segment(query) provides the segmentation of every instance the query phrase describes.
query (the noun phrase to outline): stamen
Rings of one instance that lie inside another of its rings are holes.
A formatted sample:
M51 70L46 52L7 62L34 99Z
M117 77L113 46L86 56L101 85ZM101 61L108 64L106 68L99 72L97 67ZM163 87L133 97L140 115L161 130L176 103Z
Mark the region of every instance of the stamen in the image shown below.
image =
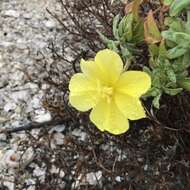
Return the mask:
M103 90L102 90L104 94L111 96L113 93L113 88L111 87L103 87Z
M102 90L102 97L105 98L108 103L110 103L112 98L113 92L113 88L111 87L103 87Z

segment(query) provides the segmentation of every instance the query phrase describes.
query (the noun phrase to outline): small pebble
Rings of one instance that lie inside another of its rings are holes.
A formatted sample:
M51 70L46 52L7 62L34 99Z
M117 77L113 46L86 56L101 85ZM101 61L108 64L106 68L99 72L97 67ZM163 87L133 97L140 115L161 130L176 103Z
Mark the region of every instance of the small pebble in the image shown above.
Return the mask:
M53 29L51 28L56 28L56 23L55 22L51 20L48 20L44 22L45 26L48 28Z
M13 102L7 102L9 103L5 104L4 109L5 112L8 112L16 109L16 104Z
M146 163L144 166L144 171L147 171L148 169L148 165Z
M44 113L46 112L42 111L37 114L39 115L34 116L34 117L33 121L39 123L41 123L46 122L51 120L51 114L48 112Z
M18 12L14 10L8 10L4 12L4 16L13 17L17 18L18 17L20 16L19 12Z
M118 182L121 182L122 180L120 176L118 176L114 179Z
M87 174L86 177L87 182L91 185L96 185L101 182L98 181L102 178L102 171L99 171L95 173L92 172Z

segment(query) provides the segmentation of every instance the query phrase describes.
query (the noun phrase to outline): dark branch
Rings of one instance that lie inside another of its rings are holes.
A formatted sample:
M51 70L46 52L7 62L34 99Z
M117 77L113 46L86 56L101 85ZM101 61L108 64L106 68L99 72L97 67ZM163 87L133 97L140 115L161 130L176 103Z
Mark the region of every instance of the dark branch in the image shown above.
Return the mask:
M32 122L26 125L15 128L8 128L2 129L0 130L0 134L2 133L6 133L11 134L9 133L14 133L22 131L29 131L35 129L46 127L54 126L57 125L64 124L70 120L66 119L64 120L52 120L47 122L41 123Z

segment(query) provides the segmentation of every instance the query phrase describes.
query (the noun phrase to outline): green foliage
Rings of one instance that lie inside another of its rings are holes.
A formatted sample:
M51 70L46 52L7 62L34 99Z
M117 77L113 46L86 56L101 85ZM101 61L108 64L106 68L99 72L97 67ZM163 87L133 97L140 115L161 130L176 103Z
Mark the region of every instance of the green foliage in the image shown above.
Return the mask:
M181 11L186 8L190 5L190 0L176 0L172 1L172 2L170 6L170 16L178 16L176 15L180 14Z
M190 89L190 81L188 77L187 76L188 74L187 69L190 65L190 55L186 53L183 57L173 60L169 60L167 57L167 51L165 46L163 42L160 42L162 43L158 46L154 44L150 46L149 47L150 54L151 56L149 62L150 68L146 67L144 67L144 71L148 73L151 77L152 81L152 87L146 95L146 96L150 97L149 96L153 97L153 106L157 108L159 108L159 102L161 97L164 93L172 96L176 95L182 91L184 87L184 89Z
M179 85L183 88L188 91L190 91L190 77L185 77L187 78L184 78L178 81Z
M189 79L187 70L190 66L190 13L188 10L187 14L187 18L186 21L185 21L178 17L170 17L165 19L165 24L170 28L167 30L162 32L162 37L167 40L166 41L167 49L168 49L166 55L165 53L165 58L169 59L170 64L174 72L176 79L176 88L186 89L184 90L190 91L190 77ZM177 6L176 4L177 0L176 2L175 0L171 6L170 11L175 9L173 9L175 4L176 7ZM177 4L179 5L181 9L179 9L181 12L182 8L182 4ZM185 3L184 0L183 3ZM165 93L167 93L166 90Z
M166 23L169 27L169 29L165 31L162 32L162 34L163 38L167 40L167 44L170 49L168 51L168 58L170 59L174 59L184 55L184 54L189 53L190 53L190 13L188 13L188 17L186 22L184 21L179 18L168 18L166 19Z
M131 13L126 16L125 16L121 19L120 20L120 15L115 16L113 20L113 28L112 30L114 39L110 39L106 37L106 36L99 32L99 34L104 43L106 44L108 48L113 50L117 52L121 52L122 56L125 60L131 61L133 59L133 55L136 54L140 54L138 53L142 52L137 49L137 45L141 44L144 40L144 30L143 23L141 19L136 19L136 17Z
M147 67L144 67L144 71L148 73L151 77L152 81L152 87L146 95L146 96L150 96L154 97L153 102L154 107L159 108L159 101L163 93L164 93L168 94L172 96L177 94L183 90L183 89L178 86L177 82L177 78L178 74L172 66L172 64L166 59L158 59L156 64L158 65L151 70Z
M135 0L127 4L127 15L122 18L118 15L114 17L112 30L113 36L111 39L100 33L99 34L101 38L108 48L120 53L127 64L129 65L136 55L141 55L142 52L138 45L145 43L148 45L149 53L149 65L142 68L151 76L152 82L152 87L144 97L153 97L153 106L158 109L160 105L160 99L164 93L171 96L175 96L184 90L190 91L190 78L188 75L188 69L190 66L190 11L186 11L187 19L177 16L190 5L190 0L163 0L162 4L169 6L169 17L165 18L164 26L157 18L151 9L144 20L139 17L139 5L144 2L141 0ZM164 31L159 31L168 28Z

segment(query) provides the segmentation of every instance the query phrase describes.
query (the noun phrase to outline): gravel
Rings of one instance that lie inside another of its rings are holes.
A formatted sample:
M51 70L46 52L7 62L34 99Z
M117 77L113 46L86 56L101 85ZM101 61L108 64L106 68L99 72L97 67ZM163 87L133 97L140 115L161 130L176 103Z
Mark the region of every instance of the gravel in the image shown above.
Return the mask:
M48 44L56 40L58 46L61 46L63 36L58 32L62 28L57 21L50 16L46 9L48 9L57 14L61 14L61 5L54 0L1 0L0 3L0 88L0 128L12 128L25 125L32 121L41 123L51 120L51 114L42 107L41 99L43 95L42 89L46 87L39 88L38 82L30 80L26 71L31 71L35 75L39 75L42 73L36 73L36 65L41 63L37 62L43 53L47 59L49 55ZM64 125L54 126L48 133L51 139L48 145L46 137L41 136L40 129L32 130L31 135L33 139L40 139L34 143L28 140L28 134L25 132L14 133L10 136L5 134L0 134L0 189L17 190L17 189L28 190L33 190L37 189L36 185L46 183L45 180L48 174L47 169L48 166L44 163L42 158L38 158L38 153L43 156L44 152L48 157L49 153L46 149L46 146L50 146L52 151L56 151L58 147L66 144L68 140L64 135L65 127ZM73 188L79 187L84 184L94 185L101 184L102 171L89 172L85 176L79 173L75 181L72 185ZM60 189L66 188L66 183L62 179L67 177L65 171L52 164L48 172L52 175L58 175L60 179L56 181L59 185ZM70 132L73 137L84 143L88 137L86 133L79 128ZM48 163L56 161L54 157L49 157ZM75 156L71 155L71 159L78 159L78 152ZM36 144L42 147L42 148L32 147ZM75 176L75 171L73 170L70 172ZM47 60L51 63L51 58ZM40 188L43 189L43 184Z
M43 93L35 82L29 80L25 72L26 68L31 70L35 70L36 59L39 57L38 52L43 52L44 56L48 56L47 46L50 41L54 40L56 33L60 26L58 24L46 11L47 8L54 12L60 12L60 5L54 0L32 0L28 1L24 0L1 0L0 3L0 78L0 128L13 127L18 127L26 124L29 122L28 118L30 118L34 121L39 122L47 121L51 119L51 115L43 109L40 101ZM14 134L9 138L3 134L0 135L0 177L1 183L0 188L13 190L15 189L19 189L19 187L15 187L16 173L16 169L21 163L24 168L31 163L34 157L33 149L30 147L23 153L19 144L26 139L26 134L23 132L18 134ZM40 179L44 179L45 175L45 170L36 166L34 169L34 176L40 176ZM25 180L29 190L35 189L32 186L36 181L29 176ZM62 143L62 139L56 140L54 141L59 144ZM23 162L19 163L18 161L21 156ZM32 132L38 134L38 130ZM58 137L63 136L57 135Z
M47 48L48 42L54 39L56 33L57 25L56 21L51 18L45 9L54 7L56 8L54 0L33 0L29 1L21 0L2 0L0 3L0 53L0 103L1 123L5 127L4 121L8 120L12 121L8 123L9 127L17 120L20 124L25 123L27 117L35 109L41 107L39 99L40 99L42 95L38 87L38 85L28 80L27 74L22 71L29 67L31 71L34 70L34 64L36 64L37 53L43 51L44 55L48 54ZM42 111L38 113L37 120L44 121L45 119L49 119L49 116ZM59 11L55 9L51 11ZM43 118L39 118L41 114Z

